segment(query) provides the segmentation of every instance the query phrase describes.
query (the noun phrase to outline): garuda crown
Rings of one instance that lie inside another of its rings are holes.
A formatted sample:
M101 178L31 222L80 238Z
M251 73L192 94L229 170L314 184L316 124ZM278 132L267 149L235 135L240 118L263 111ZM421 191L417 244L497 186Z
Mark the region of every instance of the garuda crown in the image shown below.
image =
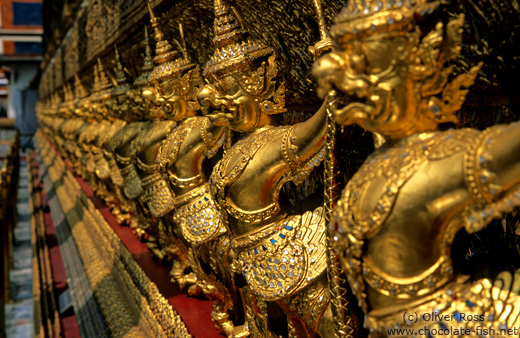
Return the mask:
M238 14L235 9L224 4L222 0L215 0L215 36L213 40L216 50L206 65L203 74L207 78L213 78L217 83L222 75L232 75L239 83L243 90L253 97L260 100L260 109L270 115L285 112L285 86L282 80L277 89L275 79L278 73L278 67L276 61L276 55L273 48L267 46L261 42L248 39L249 32L239 25Z
M153 60L156 65L150 74L148 80L152 83L158 83L162 81L182 75L186 72L196 67L194 63L190 62L186 57L180 57L178 52L174 50L169 42L165 38L164 34L159 28L159 23L152 10L151 4L149 0L148 5L150 14L152 27L154 28L156 43L156 55Z
M228 74L237 70L251 68L257 60L264 58L270 55L274 54L274 50L260 42L252 41L248 38L249 32L239 26L238 19L229 6L224 4L219 0L215 0L215 24L214 22L215 35L213 42L216 47L215 53L207 63L203 73L204 77L213 74L218 75L224 71Z
M98 101L105 100L110 98L110 94L112 83L108 79L105 72L103 65L100 59L98 57L97 63L94 67L94 83L92 88L92 92L90 97L90 101Z
M143 61L143 64L141 68L141 73L135 80L133 84L137 87L142 88L148 84L148 80L150 73L154 68L151 55L151 51L149 43L148 30L145 25L145 37L142 43L145 47L145 53Z
M348 43L354 40L358 40L371 37L382 34L390 34L399 35L403 34L407 31L405 27L414 21L417 17L432 13L443 1L419 0L351 0L347 5L334 20L334 24L330 31L331 38L340 45Z
M114 96L124 95L130 88L127 77L122 66L120 56L117 47L115 47L116 74L116 78L117 86L111 91L111 95Z
M81 82L78 75L74 73L75 96L74 98L78 101L84 99L89 96L89 94L85 89Z

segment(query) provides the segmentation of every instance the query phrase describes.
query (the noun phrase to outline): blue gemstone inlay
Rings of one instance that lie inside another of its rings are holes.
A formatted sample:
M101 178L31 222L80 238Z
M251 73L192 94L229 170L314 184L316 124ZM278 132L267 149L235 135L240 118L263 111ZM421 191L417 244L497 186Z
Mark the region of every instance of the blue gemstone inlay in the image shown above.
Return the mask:
M270 239L270 242L273 244L275 244L277 241L273 239Z
M262 247L263 251L267 251L267 249L263 244Z
M205 195L204 199L205 201L209 201L209 200Z
M255 254L258 254L258 251L256 247L254 250L253 250Z
M288 230L292 230L293 228L290 226L289 226L284 227Z
M476 304L468 300L466 300L465 303L468 307L472 308L476 306Z
M283 239L285 239L286 235L282 234L279 234L279 236Z

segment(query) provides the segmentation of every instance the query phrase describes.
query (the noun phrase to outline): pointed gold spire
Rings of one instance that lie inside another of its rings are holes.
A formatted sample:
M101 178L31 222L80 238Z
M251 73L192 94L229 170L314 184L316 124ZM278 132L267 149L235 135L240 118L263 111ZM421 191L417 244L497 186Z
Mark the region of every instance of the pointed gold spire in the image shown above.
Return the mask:
M154 28L156 43L156 55L153 60L156 65L150 74L149 79L150 83L158 83L167 79L176 77L188 70L196 67L196 65L190 62L185 58L180 57L178 52L174 50L170 43L165 39L164 35L160 29L158 21L153 12L151 5L151 0L148 1L148 6L150 13L152 27Z
M71 102L73 98L72 91L69 83L65 83L64 86L64 104L67 104Z
M121 63L119 52L117 48L117 46L114 46L115 51L116 73L116 78L117 86L112 90L110 94L113 96L123 95L126 91L130 89L128 79Z
M96 64L94 64L94 81L91 92L93 94L98 92L99 90L99 78L98 65Z
M141 87L148 84L148 78L151 71L154 67L152 60L151 51L149 40L148 31L147 26L145 26L145 37L143 41L145 48L145 54L142 68L141 69L141 73L134 82L134 86Z
M70 102L73 102L75 98L73 87L73 83L71 82L72 83L68 83L68 99L66 99Z
M99 85L98 90L101 91L109 88L112 86L106 75L103 65L100 59L101 58L97 58L98 65L99 81Z
M249 32L242 28L234 10L226 5L222 0L215 0L215 24L214 22L215 36L212 43L217 47L214 54L205 66L204 72L204 76L211 74L217 74L224 71L228 73L236 70L254 67L260 59L266 59L275 52L271 47L266 46L261 42L249 40Z
M63 101L59 103L58 108L60 114L64 117L68 117L71 111L71 109L70 109L73 104L73 95L72 90L69 83L65 83L63 86Z
M155 33L156 47L156 55L153 60L157 64L165 63L172 60L177 57L177 51L172 50L172 46L165 38L163 32L159 28L159 23L153 12L151 5L151 0L148 0L148 7L151 19L151 23Z
M146 71L150 71L152 70L154 65L153 63L152 56L149 40L148 31L147 26L145 26L145 38L143 44L144 42L145 48L145 56L143 65L142 69Z
M114 45L115 54L116 70L116 81L118 85L121 84L127 83L128 81L127 77L125 73L122 65L120 55L116 45L115 47Z
M58 89L53 93L55 94L51 96L51 107L54 113L57 109L61 101L61 100Z
M78 100L82 99L88 96L88 93L83 86L77 74L74 74L75 83L74 81L75 89L75 99Z

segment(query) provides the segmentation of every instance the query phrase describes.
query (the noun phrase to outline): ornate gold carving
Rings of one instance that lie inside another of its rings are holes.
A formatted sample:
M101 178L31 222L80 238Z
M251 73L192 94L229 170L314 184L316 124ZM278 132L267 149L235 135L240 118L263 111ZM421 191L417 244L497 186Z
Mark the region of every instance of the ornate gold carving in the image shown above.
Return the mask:
M233 248L239 252L238 261L252 291L267 301L271 301L289 297L310 284L326 269L325 227L323 220L323 210L320 208L314 212L310 212L300 215L288 218L282 221L270 224L242 236L238 236L233 239Z
M159 173L155 173L142 179L142 185L145 194L141 198L147 205L152 215L156 217L161 217L173 210L173 197L171 190L166 182Z
M482 132L472 129L437 131L438 123L457 121L454 114L460 107L482 64L475 65L464 74L450 77L453 67L448 63L459 55L464 17L460 16L445 24L433 16L440 14L441 2L416 0L408 3L388 1L351 1L336 20L330 34L338 48L315 62L313 72L318 80L320 95L337 95L332 111L339 124L358 124L383 136L387 141L372 154L348 183L333 213L331 237L350 284L366 316L365 324L378 336L390 335L386 329L400 323L415 327L416 322L407 324L396 319L404 309L421 313L469 313L482 316L484 322L491 327L499 326L498 318L483 315L502 311L488 279L482 279L472 284L455 275L451 260L451 248L456 234L463 228L471 234L518 206L517 194L520 172L516 169L499 169L497 163L517 163L520 144L513 140L519 131L517 124L495 127ZM505 293L515 290L500 301L515 303L519 292L511 283L511 276L506 272L508 282L497 286L496 293L502 286ZM420 325L432 328L443 327L444 323L435 317L429 325L419 319ZM421 26L422 16L434 17L438 24ZM510 141L499 146L498 139ZM508 324L518 325L517 318Z
M400 319L396 313L407 307L423 312L438 308L443 314L461 310L503 316L500 301L516 311L517 283L502 283L509 296L499 300L500 284L493 289L488 278L470 282L458 278L451 255L455 236L463 229L471 234L482 230L520 205L518 164L518 126L437 131L439 124L458 123L457 114L465 127L479 110L472 111L475 102L488 100L488 94L468 90L475 80L480 88L504 88L499 74L489 70L515 68L516 55L499 52L515 45L516 35L496 36L492 26L519 12L514 4L485 0L457 4L439 0L352 0L337 17L327 38L327 25L340 5L330 0L278 2L201 1L193 4L122 0L116 3L88 2L80 8L65 38L58 36L45 58L37 112L42 128L65 158L109 206L119 222L131 225L155 255L172 267L171 277L192 296L202 292L215 303L212 318L226 336L273 336L274 307L279 307L288 318L287 337L332 336L341 337L354 335L357 320L351 318L342 276L346 276L366 316L365 324L378 336ZM356 124L377 134L377 150L349 182L360 158L358 144L351 144L349 133L340 134L332 119L341 125ZM140 277L124 255L114 266L124 286L132 289ZM88 210L74 237L97 234L105 228L91 225L96 212L80 203L78 215ZM301 195L314 196L324 167L325 201L323 215L317 199L302 201ZM319 97L328 99L311 118L316 102L312 81L307 79L313 57ZM97 237L105 255L82 255L89 262L115 253L106 233ZM168 328L154 328L155 322L142 321L143 334L159 336L176 326L174 318ZM349 181L334 213L328 238L324 235L341 183ZM146 6L149 12L156 46L153 60L148 38ZM122 309L142 301L143 294L132 292ZM499 106L517 102L506 93L502 99L487 104ZM157 315L157 303L142 310L147 316ZM104 314L118 309L102 299ZM293 260L295 268L283 273L282 265ZM113 67L107 60L115 41ZM458 113L467 95L472 101ZM165 11L156 17L152 5ZM498 320L488 319L489 326L498 327ZM508 113L504 121L513 115L508 109L494 108ZM60 192L61 201L74 197ZM207 62L201 75L198 63ZM135 42L144 37L144 49ZM110 271L103 265L102 277ZM504 273L500 279L513 280ZM213 8L216 16L206 14Z
M290 180L300 185L314 168L319 166L325 155L323 146L326 131L325 114L323 107L308 122L293 126L277 126L276 114L285 111L284 88L283 81L278 80L278 68L273 50L260 43L248 39L246 30L239 28L235 12L220 1L216 1L215 38L216 50L203 72L209 83L200 89L197 95L204 113L216 125L227 126L243 135L226 153L213 170L210 180L211 191L224 215L228 216L236 256L241 264L232 263L234 270L244 275L248 284L244 302L257 309L257 303L274 300L281 306L291 322L291 326L299 336L313 335L317 326L330 321L329 316L320 323L319 319L329 304L329 297L316 310L302 305L302 299L311 298L309 291L315 289L315 294L327 294L326 283L322 283L326 266L325 223L316 219L311 222L309 214L298 216L285 216L278 201L282 186ZM262 331L263 335L270 335L267 325L257 322L251 332ZM273 232L272 226L283 224L284 218L292 225L280 225L280 233ZM264 320L272 314L262 313Z

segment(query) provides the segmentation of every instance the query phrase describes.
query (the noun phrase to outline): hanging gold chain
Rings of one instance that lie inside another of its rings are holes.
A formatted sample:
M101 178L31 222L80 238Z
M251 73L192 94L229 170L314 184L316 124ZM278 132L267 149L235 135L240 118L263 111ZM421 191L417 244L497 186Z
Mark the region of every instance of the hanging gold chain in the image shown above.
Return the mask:
M346 293L344 286L345 281L341 279L336 256L332 248L330 232L327 232L327 254L328 277L331 294L331 303L336 335L337 338L353 338L353 333L352 320L348 308L348 301L344 296ZM332 114L331 108L335 102L335 92L331 91L327 98L327 127L326 156L324 164L325 216L325 223L327 226L330 224L332 208L335 201L335 190L336 186L334 164L334 153L336 126Z

